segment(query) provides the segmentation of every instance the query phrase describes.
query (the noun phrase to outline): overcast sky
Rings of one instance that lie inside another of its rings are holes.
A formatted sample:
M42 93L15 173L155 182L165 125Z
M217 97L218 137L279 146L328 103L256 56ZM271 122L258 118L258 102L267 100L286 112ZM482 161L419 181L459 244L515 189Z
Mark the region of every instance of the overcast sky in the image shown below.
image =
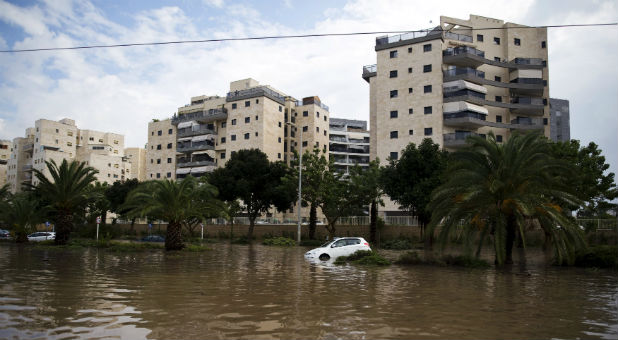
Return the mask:
M154 118L167 118L196 95L226 95L230 81L251 77L297 98L318 95L330 108L332 117L369 120L369 85L361 78L362 66L375 63L375 36L292 39L64 51L0 53L0 139L12 139L19 136L39 118L56 120L66 117L74 119L79 128L124 133L126 146L144 146L147 140L147 122ZM0 50L88 45L297 34L408 30L424 29L439 24L439 15L468 19L470 13L527 25L549 25L618 22L618 6L616 1L533 1L529 0L451 1L338 1L334 0L238 1L221 0L185 1L155 1L60 0L7 2L0 0ZM586 143L593 141L600 145L614 173L618 171L618 67L616 62L618 49L618 27L605 27L548 29L550 97L569 99L571 114L571 137Z

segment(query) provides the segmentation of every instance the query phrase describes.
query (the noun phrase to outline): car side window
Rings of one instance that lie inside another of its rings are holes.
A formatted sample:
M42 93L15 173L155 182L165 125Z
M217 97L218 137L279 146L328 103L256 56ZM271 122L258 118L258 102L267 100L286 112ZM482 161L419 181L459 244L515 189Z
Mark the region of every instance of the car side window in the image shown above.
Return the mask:
M340 240L336 242L331 246L332 248L339 247L346 245L346 241L344 240Z
M360 244L360 240L358 239L347 239L346 241L347 245L355 245Z

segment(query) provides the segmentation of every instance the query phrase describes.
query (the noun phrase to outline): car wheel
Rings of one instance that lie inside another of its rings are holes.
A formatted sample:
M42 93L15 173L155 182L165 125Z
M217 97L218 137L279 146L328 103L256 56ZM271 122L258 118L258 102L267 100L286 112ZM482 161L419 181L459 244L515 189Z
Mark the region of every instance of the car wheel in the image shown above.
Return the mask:
M326 261L330 259L330 256L327 254L323 254L319 256L319 259L323 261Z

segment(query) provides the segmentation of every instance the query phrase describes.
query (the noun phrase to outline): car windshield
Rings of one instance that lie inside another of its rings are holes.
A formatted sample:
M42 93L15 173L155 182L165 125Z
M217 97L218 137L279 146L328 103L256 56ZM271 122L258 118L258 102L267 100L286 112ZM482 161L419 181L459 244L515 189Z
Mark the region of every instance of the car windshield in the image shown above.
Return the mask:
M326 242L319 247L322 248L326 247L332 242L334 241L328 241Z

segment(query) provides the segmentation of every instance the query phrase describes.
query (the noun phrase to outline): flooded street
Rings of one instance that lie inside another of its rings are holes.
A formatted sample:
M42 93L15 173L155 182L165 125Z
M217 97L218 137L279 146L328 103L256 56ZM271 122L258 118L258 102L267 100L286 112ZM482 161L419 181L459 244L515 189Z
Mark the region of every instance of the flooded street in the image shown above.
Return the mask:
M618 276L615 272L538 266L529 268L527 274L490 269L469 269L427 266L371 268L308 263L302 256L306 248L286 248L216 244L208 252L167 254L161 251L138 253L112 253L101 250L47 250L3 244L0 248L0 339L71 339L104 338L139 339L228 339L317 338L321 339L498 338L551 338L560 339L595 338L614 339L618 337Z

